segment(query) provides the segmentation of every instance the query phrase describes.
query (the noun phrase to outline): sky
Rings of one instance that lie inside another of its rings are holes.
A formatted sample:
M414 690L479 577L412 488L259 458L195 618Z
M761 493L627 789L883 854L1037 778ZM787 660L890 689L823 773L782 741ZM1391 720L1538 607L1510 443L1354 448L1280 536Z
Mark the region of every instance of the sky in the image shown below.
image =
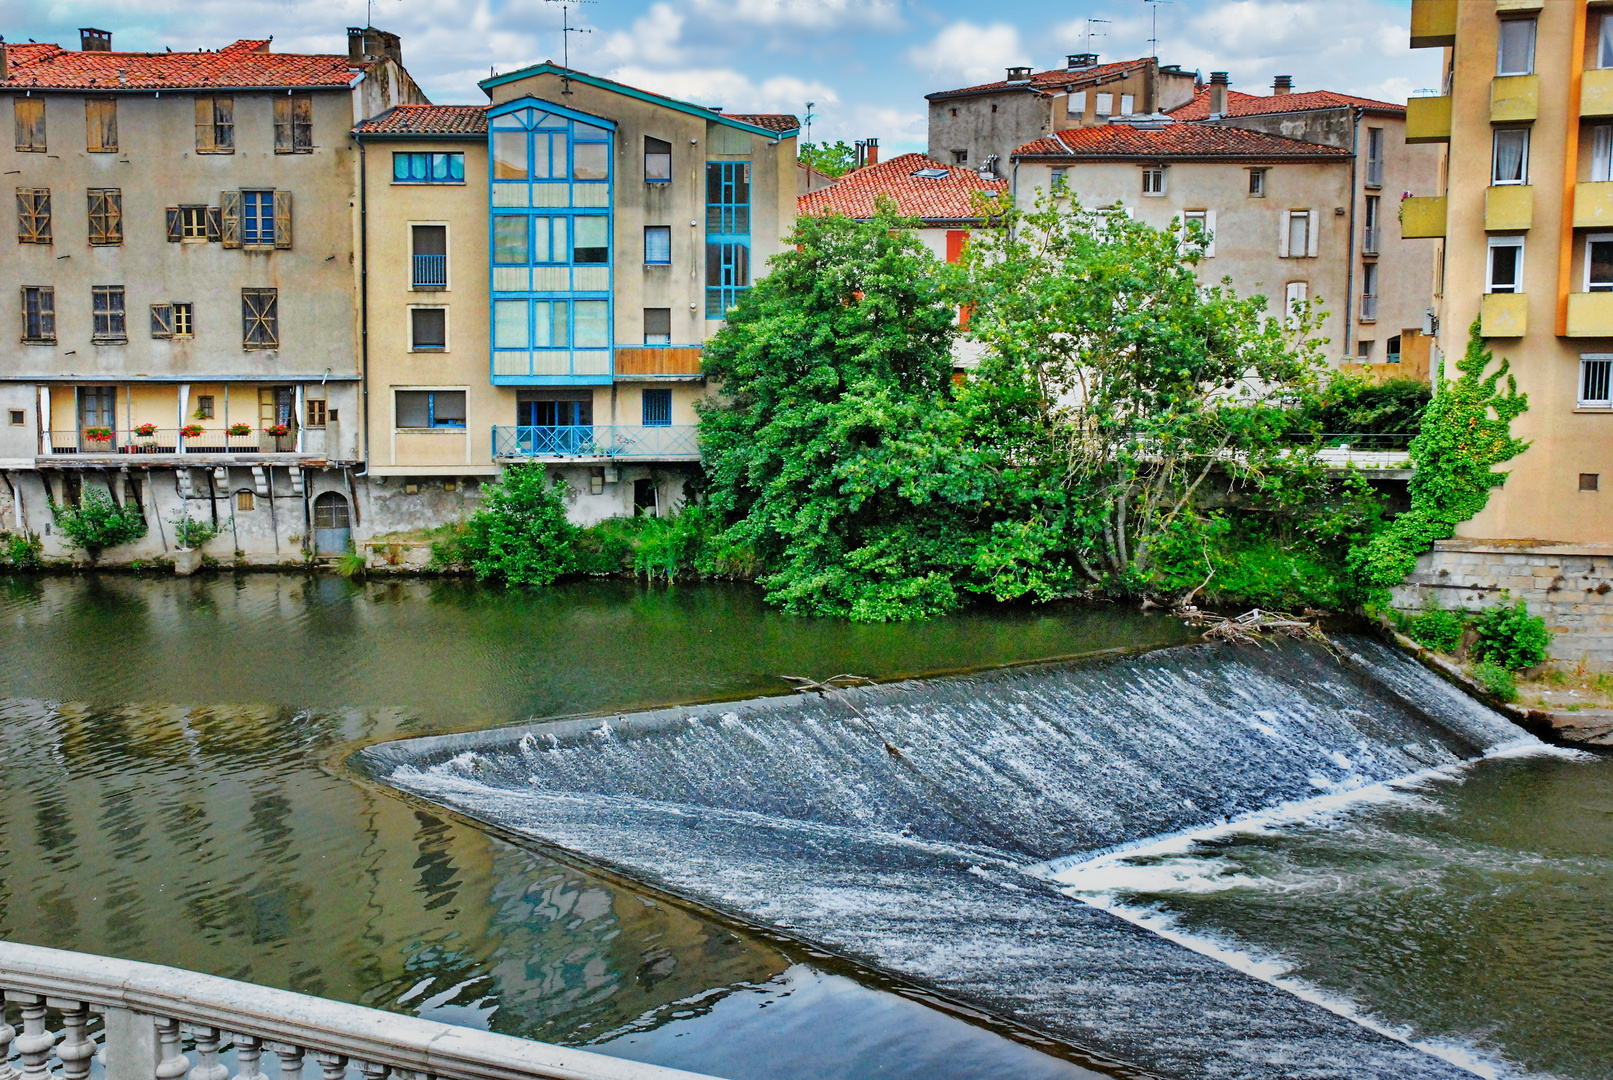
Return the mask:
M1013 0L991 4L962 0L568 0L569 22L583 32L563 35L560 0L370 0L374 25L401 35L405 65L435 103L484 103L477 80L563 55L564 36L575 68L724 111L804 113L812 101L814 140L878 138L884 155L926 148L925 93L1001 79L1007 66L1062 67L1067 52L1093 51L1105 62L1149 55L1155 18L1160 61L1203 72L1228 70L1234 89L1266 95L1275 74L1292 74L1296 90L1329 89L1396 102L1438 81L1439 50L1408 49L1409 0ZM239 38L273 37L276 52L345 52L345 27L366 21L366 0L0 0L0 33L8 41L52 41L76 49L78 26L111 30L116 50L214 49Z

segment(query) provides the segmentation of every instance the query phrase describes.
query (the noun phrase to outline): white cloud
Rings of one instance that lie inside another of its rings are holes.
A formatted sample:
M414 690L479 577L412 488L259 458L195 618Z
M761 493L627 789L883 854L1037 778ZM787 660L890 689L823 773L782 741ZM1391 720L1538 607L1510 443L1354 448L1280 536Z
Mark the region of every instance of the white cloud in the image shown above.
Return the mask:
M894 30L901 27L899 4L892 0L688 0L692 9L710 18L765 27L797 28L818 31L855 27L866 29Z
M801 115L806 101L811 99L820 106L838 104L839 95L823 83L783 75L771 77L757 83L738 71L728 68L695 68L656 70L629 65L612 70L609 77L625 84L704 106L721 106L723 111L733 113L787 113Z
M905 55L907 62L920 71L933 76L950 75L968 85L1003 79L1006 67L1028 63L1017 28L1007 23L997 23L984 27L965 21L958 21L943 29L929 42L911 47Z
M687 52L681 42L685 16L667 3L657 2L628 29L611 33L597 53L609 61L620 63L645 63L659 65L675 65L688 61Z

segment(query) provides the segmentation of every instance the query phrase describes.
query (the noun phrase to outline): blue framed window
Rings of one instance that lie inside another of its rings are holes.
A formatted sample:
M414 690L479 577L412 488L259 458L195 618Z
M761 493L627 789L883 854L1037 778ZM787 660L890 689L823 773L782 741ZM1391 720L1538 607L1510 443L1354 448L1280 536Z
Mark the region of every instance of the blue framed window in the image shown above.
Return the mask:
M644 262L648 265L669 265L671 261L671 226L646 226L644 230Z
M646 427L671 426L671 389L655 388L642 390L642 425Z
M274 191L270 190L249 191L242 191L241 243L245 245L273 245L275 241Z
M706 297L705 314L708 319L720 319L738 302L739 294L750 286L750 162L707 162L706 262Z
M613 371L611 294L613 254L613 123L529 98L502 106L490 118L493 339L492 375L494 383L607 383Z
M464 183L464 153L393 152L393 183Z
M445 391L395 390L395 425L401 429L462 429L466 427L466 392L462 390Z

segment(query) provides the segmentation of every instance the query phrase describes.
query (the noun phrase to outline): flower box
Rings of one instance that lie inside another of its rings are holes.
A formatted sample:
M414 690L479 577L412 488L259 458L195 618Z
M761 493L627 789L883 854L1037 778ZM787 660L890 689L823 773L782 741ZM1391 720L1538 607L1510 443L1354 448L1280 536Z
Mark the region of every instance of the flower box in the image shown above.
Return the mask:
M249 424L241 423L237 423L229 426L227 430L227 434L232 437L243 437L251 435L252 429Z
M200 437L203 433L204 429L199 425L192 424L182 427L179 432L181 436L188 439L192 439Z
M88 427L84 429L85 438L94 442L109 442L113 436L113 432L111 428L105 427Z
M134 427L134 434L142 438L152 438L156 436L159 427L153 423L145 423Z
M276 424L265 429L266 434L277 439L283 438L288 436L292 433L289 425L283 424Z

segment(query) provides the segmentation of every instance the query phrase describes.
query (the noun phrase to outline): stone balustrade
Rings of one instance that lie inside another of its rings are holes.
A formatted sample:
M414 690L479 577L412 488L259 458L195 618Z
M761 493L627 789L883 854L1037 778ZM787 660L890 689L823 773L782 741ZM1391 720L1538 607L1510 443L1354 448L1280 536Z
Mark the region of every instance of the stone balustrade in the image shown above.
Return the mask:
M0 941L0 1080L89 1080L93 1057L103 1065L105 1080L231 1080L221 1056L233 1048L237 1080L271 1080L264 1067L264 1052L273 1055L279 1080L315 1080L304 1069L313 1064L320 1080L346 1080L351 1067L365 1080L712 1080L692 1073L489 1032L471 1029L163 966ZM90 1034L92 1014L103 1018L100 1031ZM48 1030L52 1013L60 1017L61 1031ZM193 1043L194 1063L183 1051L187 1038ZM6 1022L20 1010L21 1030ZM20 1056L20 1073L10 1062Z

